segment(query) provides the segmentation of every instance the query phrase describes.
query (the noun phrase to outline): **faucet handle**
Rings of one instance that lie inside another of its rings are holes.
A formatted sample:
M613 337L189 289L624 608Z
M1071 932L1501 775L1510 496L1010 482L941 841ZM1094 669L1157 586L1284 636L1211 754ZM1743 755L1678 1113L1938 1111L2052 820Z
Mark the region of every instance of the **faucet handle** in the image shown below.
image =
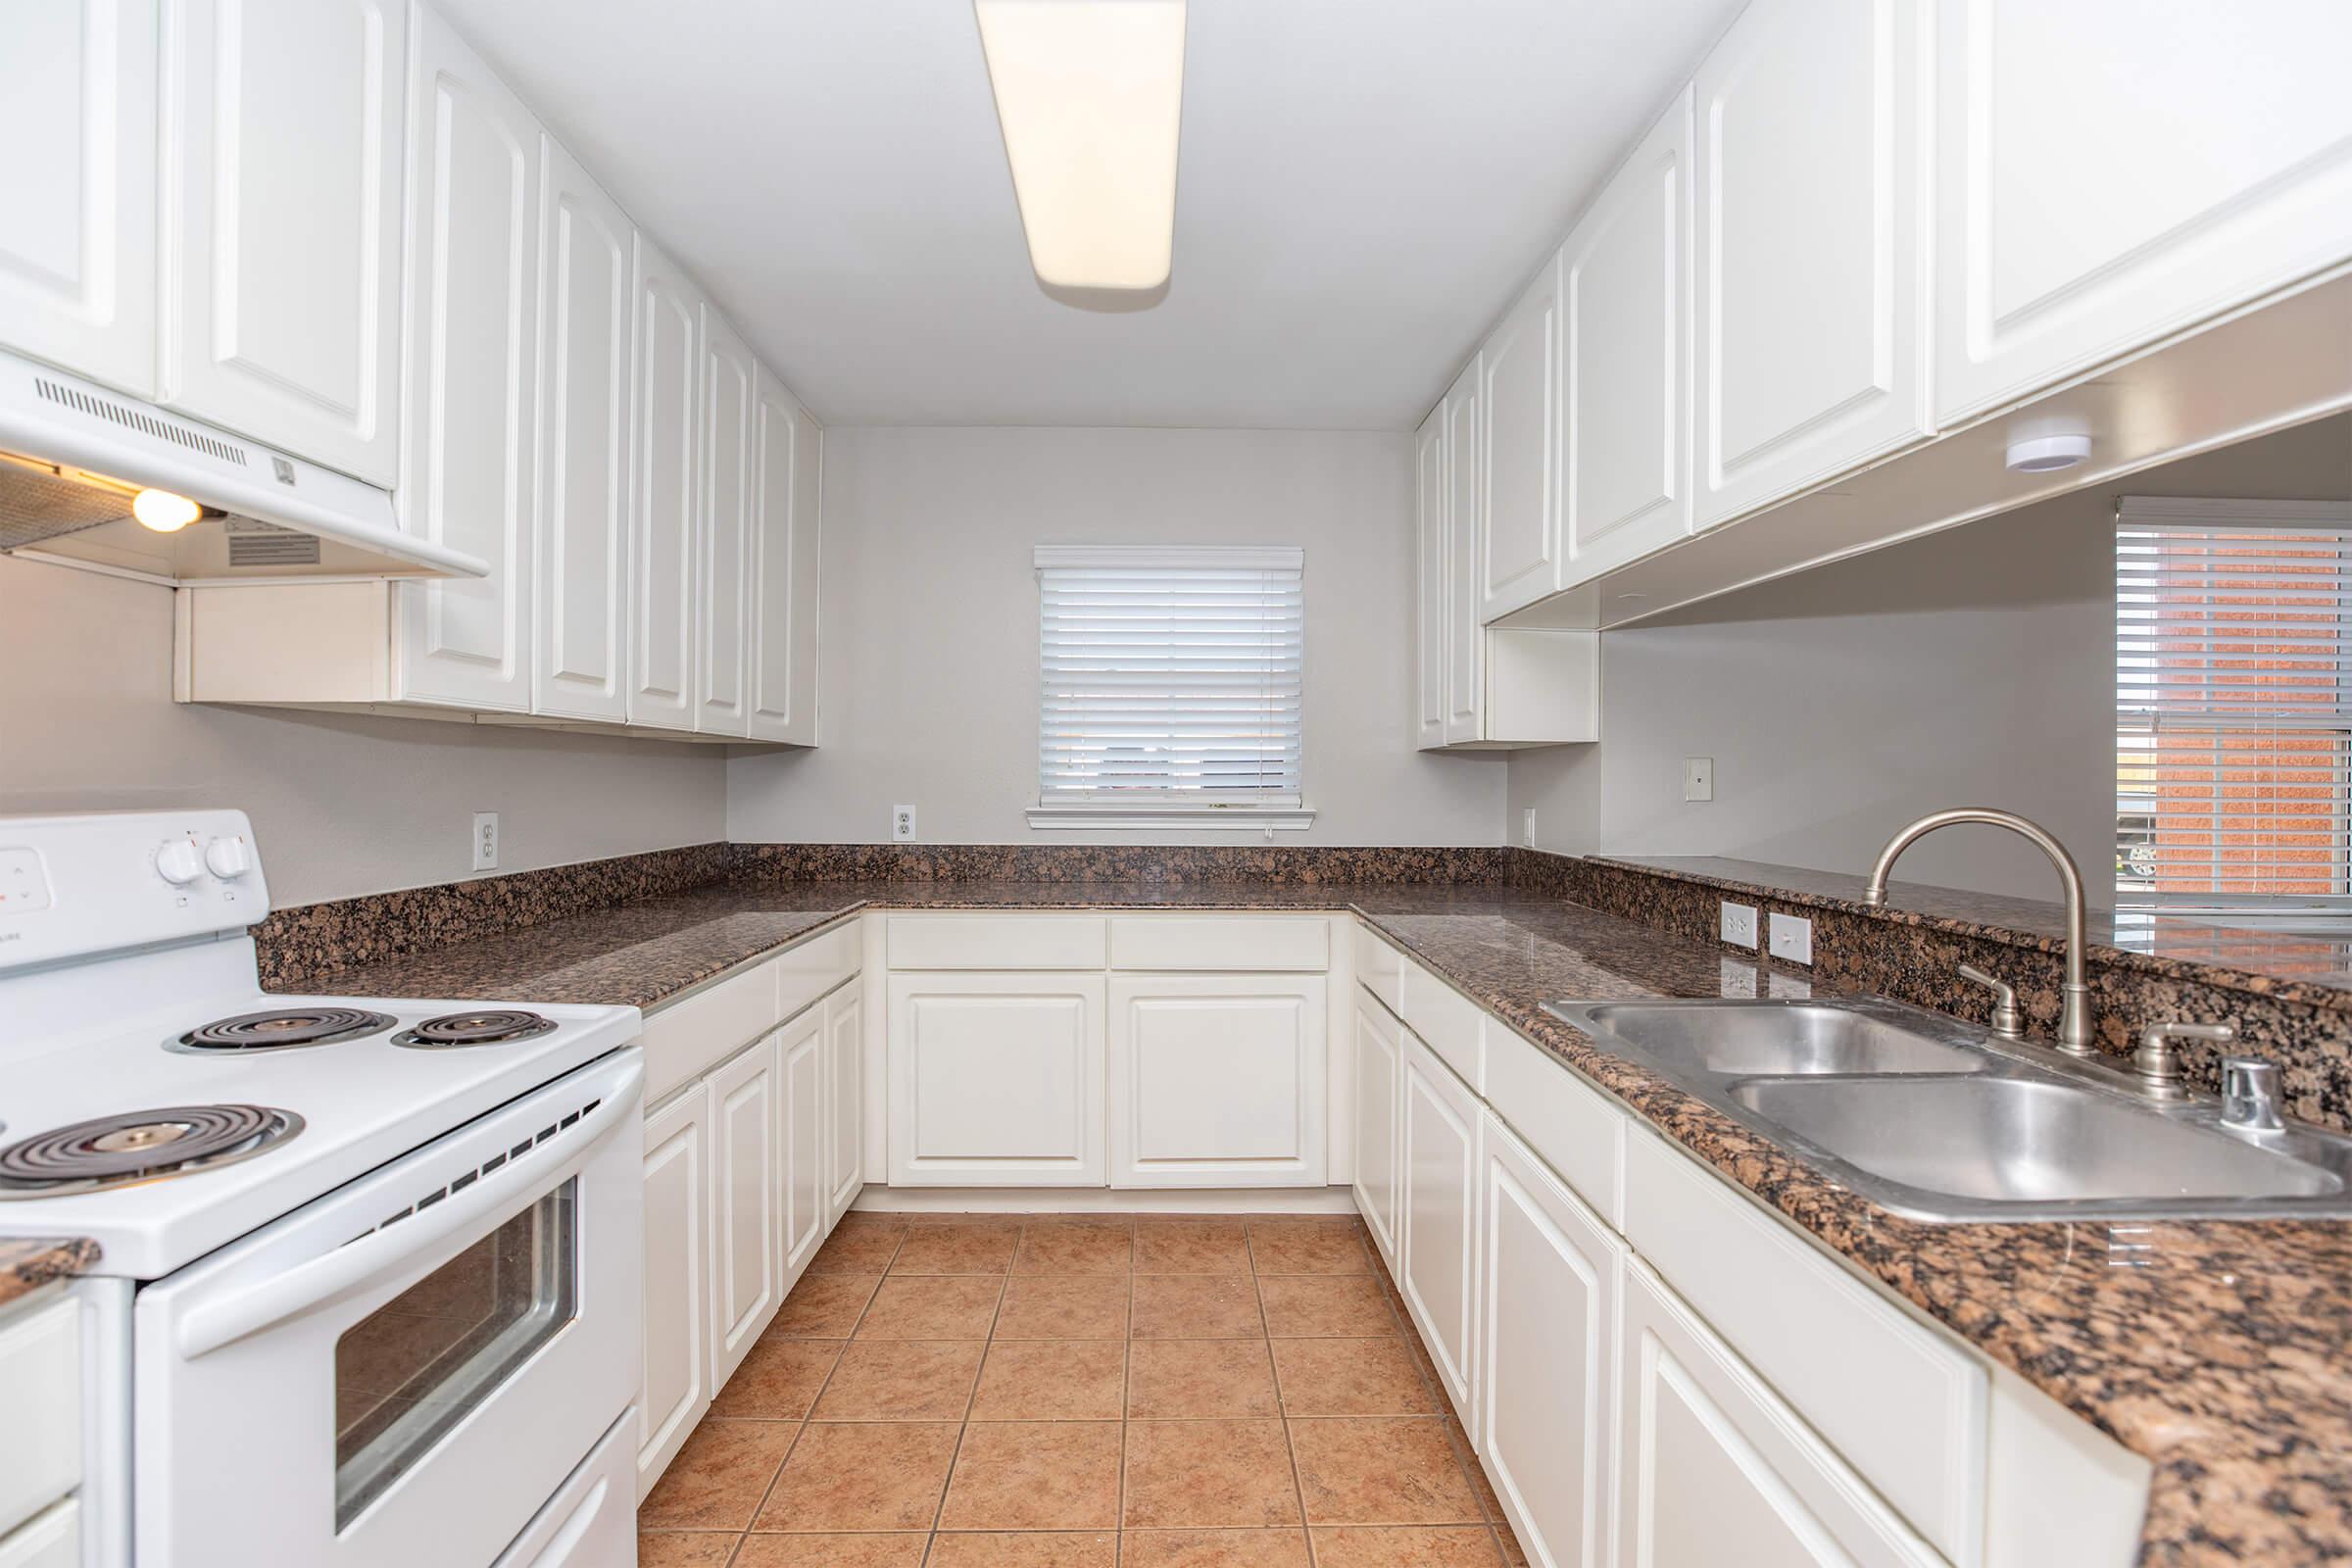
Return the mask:
M2144 1092L2158 1099L2178 1098L2181 1093L2179 1058L2172 1043L2176 1038L2223 1044L2234 1039L2235 1031L2231 1025L2188 1022L2158 1022L2144 1029L2132 1061Z
M1990 1026L1995 1034L2007 1040L2022 1040L2022 1026L2014 988L1996 977L1973 965L1963 963L1957 966L1957 973L1963 979L1987 989L1993 996Z
M2248 1133L2271 1133L2284 1130L2278 1110L2278 1078L2277 1065L2261 1058L2241 1055L2224 1057L2222 1076L2223 1102L2222 1125L2231 1130Z

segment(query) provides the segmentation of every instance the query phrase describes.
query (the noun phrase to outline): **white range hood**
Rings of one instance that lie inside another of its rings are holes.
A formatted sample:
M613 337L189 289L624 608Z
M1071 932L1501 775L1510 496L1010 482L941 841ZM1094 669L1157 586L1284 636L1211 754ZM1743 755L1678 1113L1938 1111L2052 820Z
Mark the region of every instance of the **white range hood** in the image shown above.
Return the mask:
M388 492L228 432L0 350L0 551L178 585L207 582L487 575L487 563L402 531ZM156 532L131 517L131 497L145 487L172 492L202 505L204 515L174 532Z

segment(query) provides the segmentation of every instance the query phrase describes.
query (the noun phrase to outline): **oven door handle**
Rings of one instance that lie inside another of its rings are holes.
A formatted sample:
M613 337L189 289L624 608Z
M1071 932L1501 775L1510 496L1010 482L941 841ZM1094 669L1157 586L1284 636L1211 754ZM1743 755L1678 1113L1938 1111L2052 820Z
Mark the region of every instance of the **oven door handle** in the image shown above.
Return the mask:
M602 1096L602 1103L575 1123L534 1146L528 1158L516 1157L426 1209L352 1241L319 1257L220 1299L190 1303L179 1321L175 1340L181 1359L192 1360L272 1327L294 1315L342 1299L511 1203L520 1192L545 1183L550 1174L573 1163L625 1118L636 1117L643 1075L642 1060L632 1057Z

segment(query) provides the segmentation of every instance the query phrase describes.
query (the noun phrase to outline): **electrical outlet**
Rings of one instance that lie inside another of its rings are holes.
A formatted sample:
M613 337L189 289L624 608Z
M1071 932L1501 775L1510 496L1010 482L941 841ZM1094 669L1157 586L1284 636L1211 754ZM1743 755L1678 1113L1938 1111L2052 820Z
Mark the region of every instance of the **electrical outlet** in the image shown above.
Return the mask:
M473 817L472 830L472 870L496 869L499 858L499 817L497 812L476 812Z
M1807 918L1775 911L1769 915L1769 951L1772 956L1795 963L1809 965L1813 962L1811 921Z
M1720 937L1723 942L1753 950L1758 944L1757 911L1755 907L1725 901L1720 904Z
M1524 808L1522 811L1520 842L1522 846L1532 848L1535 844L1535 827L1536 813L1534 808Z
M1711 758L1690 757L1685 759L1684 797L1685 802L1710 802L1713 796L1713 765Z
M898 842L912 842L916 836L916 808L911 805L898 805L893 808L892 838Z

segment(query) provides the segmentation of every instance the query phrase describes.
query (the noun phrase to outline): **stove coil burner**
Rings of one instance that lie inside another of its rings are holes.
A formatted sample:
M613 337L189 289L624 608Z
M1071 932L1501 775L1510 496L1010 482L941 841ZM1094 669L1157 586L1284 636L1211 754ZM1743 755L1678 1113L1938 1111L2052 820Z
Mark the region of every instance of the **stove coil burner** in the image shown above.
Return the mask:
M94 1118L42 1133L0 1149L0 1200L60 1196L188 1174L241 1160L291 1139L303 1129L304 1120L294 1112L242 1102L140 1110Z
M327 1044L380 1032L394 1026L397 1020L390 1015L348 1006L317 1006L259 1011L218 1020L178 1036L172 1046L192 1053L253 1053Z
M396 1046L429 1049L453 1049L511 1043L539 1036L558 1028L555 1020L521 1009L501 1008L447 1014L428 1019L393 1037Z

